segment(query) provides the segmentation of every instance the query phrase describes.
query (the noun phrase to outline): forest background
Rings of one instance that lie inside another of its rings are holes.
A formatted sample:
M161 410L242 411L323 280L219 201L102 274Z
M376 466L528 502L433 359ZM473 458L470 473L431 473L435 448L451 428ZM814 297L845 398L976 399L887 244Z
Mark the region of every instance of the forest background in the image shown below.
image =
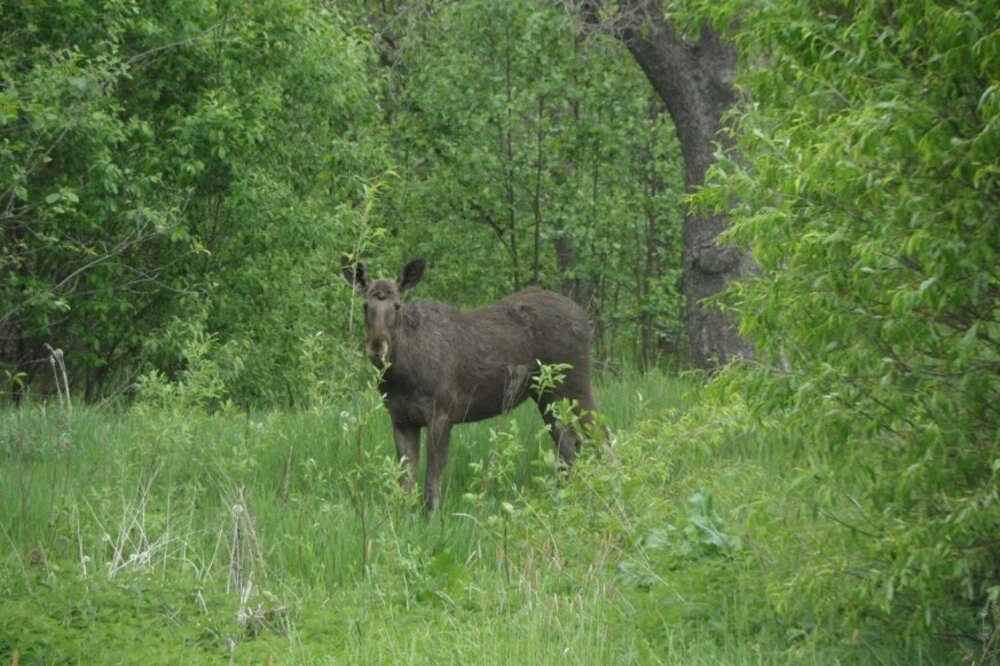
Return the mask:
M5 621L0 621L0 657L80 658L88 652L40 639L58 625L65 633L126 622L93 609L123 603L158 625L165 596L179 627L206 620L214 589L229 615L179 645L217 657L262 653L306 662L333 650L307 638L331 596L361 614L341 628L359 654L372 649L360 626L412 662L442 649L389 632L398 616L364 614L371 593L395 612L429 603L443 615L419 616L460 653L450 602L477 622L497 608L528 623L522 637L547 661L568 643L592 647L572 654L579 661L717 661L945 658L996 662L1000 592L1000 260L1000 36L995 2L540 2L74 1L0 3L0 367L3 373L2 472ZM414 256L429 259L420 295L471 307L534 284L564 292L589 309L604 407L619 433L619 454L587 463L567 488L539 480L531 465L549 460L520 416L469 433L470 459L453 463L451 514L476 515L475 527L439 534L383 485L389 440L359 347L350 290L338 274L344 253L389 276ZM706 186L697 189L676 109L641 47L678 42L695 59L721 44L733 55L701 80L732 93ZM714 221L742 270L704 306L739 327L739 353L706 356L697 340L692 258L716 242L688 233L698 217ZM245 545L242 518L276 496L362 544L358 573L349 551L291 529L289 517L258 515L253 532L283 533L297 546ZM149 535L188 519L183 556ZM239 559L270 589L265 603L236 571ZM66 616L52 604L69 596L79 604ZM219 501L236 511L217 529ZM527 460L507 444L529 441ZM202 480L190 464L216 470Z

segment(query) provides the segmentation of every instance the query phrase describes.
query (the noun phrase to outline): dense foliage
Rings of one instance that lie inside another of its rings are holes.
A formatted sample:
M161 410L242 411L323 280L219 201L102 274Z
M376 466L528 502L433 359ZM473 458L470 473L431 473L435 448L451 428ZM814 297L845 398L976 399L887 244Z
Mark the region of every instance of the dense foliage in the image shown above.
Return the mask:
M194 353L215 359L218 397L246 404L285 404L305 401L309 379L333 370L352 342L340 340L348 296L333 277L341 252L363 250L378 271L394 272L402 260L422 253L432 260L426 294L463 304L481 303L529 283L564 289L592 309L600 357L651 359L679 352L679 212L675 141L640 72L610 40L582 40L564 11L527 2L421 3L380 13L363 2L335 8L302 0L263 4L209 1L170 4L109 0L96 4L4 3L0 68L0 170L4 211L0 265L0 355L8 391L54 393L47 345L63 350L72 391L91 400L129 389L143 372L178 380ZM376 246L367 242L381 228L391 236Z
M1000 23L994 2L815 3L781 2L746 6L738 39L749 59L744 85L752 100L739 120L740 151L747 159L729 166L706 198L727 205L735 199L733 239L751 245L764 273L737 291L743 328L784 372L738 372L727 387L743 394L776 445L800 449L805 493L825 518L842 524L855 550L850 556L821 556L795 579L793 598L827 598L849 618L874 614L891 624L936 634L994 641L1000 596L1000 411L1000 171L996 168L1000 147Z
M5 2L0 10L0 203L3 209L0 263L0 343L4 369L15 388L49 376L43 344L64 349L73 389L91 398L127 387L138 371L154 368L173 376L185 365L183 346L195 338L227 348L218 354L228 395L277 403L299 398L303 342L320 331L330 318L328 285L341 250L349 246L366 182L384 169L369 70L370 49L353 37L334 13L308 2L242 3L108 1L97 3Z
M478 0L460 3L398 2L379 13L366 6L361 15L377 36L388 79L383 101L391 151L401 182L386 194L381 222L393 234L391 271L418 253L431 261L428 289L460 304L478 304L531 284L564 291L589 309L595 326L595 351L600 360L649 362L681 351L679 282L682 172L677 144L668 117L638 67L616 42L600 34L585 38L567 11L531 0Z

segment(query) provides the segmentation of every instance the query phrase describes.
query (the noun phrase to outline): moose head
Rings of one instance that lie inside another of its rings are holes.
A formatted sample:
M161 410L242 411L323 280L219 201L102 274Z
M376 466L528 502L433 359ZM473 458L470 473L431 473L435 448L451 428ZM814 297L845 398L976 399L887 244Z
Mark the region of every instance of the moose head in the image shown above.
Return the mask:
M422 258L414 259L404 267L398 280L383 278L371 280L363 264L357 263L354 267L349 258L345 256L342 261L343 274L348 283L353 285L357 294L364 299L366 350L370 360L378 367L383 367L392 359L393 347L393 337L398 325L400 309L403 303L403 294L421 280L427 262Z

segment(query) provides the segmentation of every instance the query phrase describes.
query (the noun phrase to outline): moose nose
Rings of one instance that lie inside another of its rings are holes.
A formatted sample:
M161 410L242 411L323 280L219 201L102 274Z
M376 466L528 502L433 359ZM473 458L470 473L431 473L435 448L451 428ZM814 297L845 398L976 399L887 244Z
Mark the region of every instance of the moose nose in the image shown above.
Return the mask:
M373 342L369 349L368 355L370 360L375 366L380 367L384 366L387 360L389 344L387 340L383 339L380 339Z

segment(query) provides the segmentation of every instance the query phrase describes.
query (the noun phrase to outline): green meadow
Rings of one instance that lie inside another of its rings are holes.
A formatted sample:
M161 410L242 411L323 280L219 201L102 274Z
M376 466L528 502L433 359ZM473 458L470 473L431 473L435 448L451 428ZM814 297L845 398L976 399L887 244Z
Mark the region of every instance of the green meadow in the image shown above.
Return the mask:
M861 620L851 629L832 619L826 602L781 590L800 566L850 547L850 532L813 514L794 486L801 462L732 426L734 415L722 409L708 421L693 405L696 382L654 372L604 380L598 387L604 417L616 432L613 446L591 445L567 480L557 473L550 439L531 404L497 419L455 428L446 479L444 509L430 516L398 488L388 417L371 388L310 411L249 413L141 403L126 410L68 409L36 406L0 413L0 659L5 663L352 663L587 664L934 663L962 652L880 633L878 622Z

